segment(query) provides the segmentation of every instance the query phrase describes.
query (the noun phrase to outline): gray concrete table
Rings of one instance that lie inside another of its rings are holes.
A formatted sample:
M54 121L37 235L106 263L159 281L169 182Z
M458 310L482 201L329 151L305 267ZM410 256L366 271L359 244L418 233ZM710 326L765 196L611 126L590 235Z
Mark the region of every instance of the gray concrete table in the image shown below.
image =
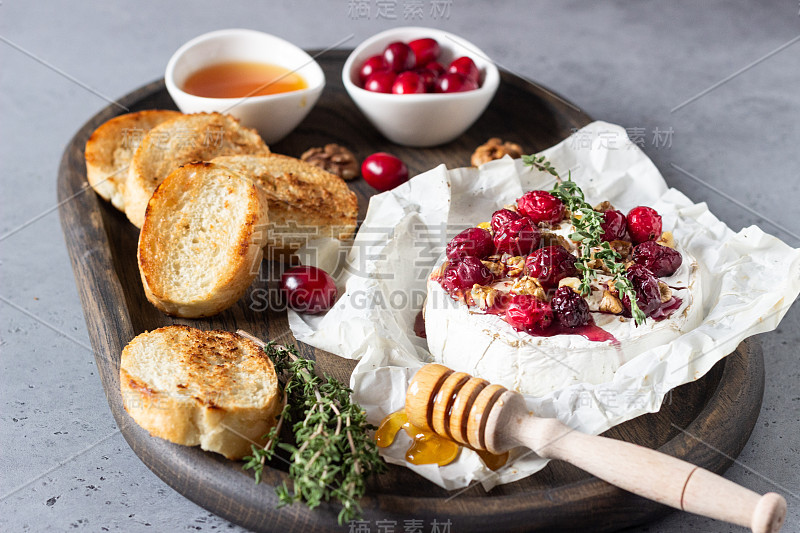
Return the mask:
M0 277L0 451L0 531L32 531L73 529L138 531L239 529L181 497L148 471L124 442L111 416L95 366L56 211L56 173L62 149L73 133L108 101L162 75L167 59L180 44L200 33L226 27L247 27L274 33L307 48L324 48L338 42L350 47L382 29L411 22L446 29L471 39L506 69L535 80L563 94L593 116L631 128L668 181L695 201L707 201L713 212L735 230L755 223L793 246L800 246L800 211L797 207L800 184L800 21L797 1L620 2L469 2L462 0L390 0L247 3L217 2L169 3L149 1L123 6L107 2L5 2L0 3L0 170ZM766 390L762 411L750 441L726 477L760 492L778 491L788 498L790 513L785 531L800 531L800 364L800 306L795 305L778 330L761 336L766 362ZM687 514L675 513L638 531L733 531L737 528Z

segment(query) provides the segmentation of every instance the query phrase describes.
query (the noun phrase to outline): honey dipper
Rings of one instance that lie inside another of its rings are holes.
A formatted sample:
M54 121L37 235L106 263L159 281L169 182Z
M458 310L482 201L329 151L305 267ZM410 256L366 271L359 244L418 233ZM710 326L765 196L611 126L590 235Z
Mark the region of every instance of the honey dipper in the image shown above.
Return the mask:
M762 496L711 472L671 456L629 442L579 433L555 419L537 417L528 410L522 396L505 388L437 364L428 364L416 373L407 391L405 408L409 421L415 425L474 448L498 454L519 446L527 447L541 457L566 461L620 488L671 507L751 528L754 533L778 532L783 524L787 510L785 498L775 493L768 493Z

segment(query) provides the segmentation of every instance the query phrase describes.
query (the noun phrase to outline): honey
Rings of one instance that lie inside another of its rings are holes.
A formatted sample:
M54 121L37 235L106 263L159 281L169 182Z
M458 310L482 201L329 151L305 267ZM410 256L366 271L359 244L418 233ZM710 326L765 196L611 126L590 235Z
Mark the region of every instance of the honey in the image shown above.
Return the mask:
M385 417L382 421L375 435L377 445L382 448L390 446L401 429L405 431L413 441L406 453L405 457L408 462L416 465L429 464L447 465L457 458L461 447L456 442L415 426L410 423L404 410L400 410ZM497 470L505 464L508 458L508 452L498 455L478 450L478 454L486 466L492 470Z
M298 74L278 65L253 62L226 62L211 65L196 71L189 76L182 86L182 90L195 96L215 98L236 98L277 94L304 89L308 87L304 78Z

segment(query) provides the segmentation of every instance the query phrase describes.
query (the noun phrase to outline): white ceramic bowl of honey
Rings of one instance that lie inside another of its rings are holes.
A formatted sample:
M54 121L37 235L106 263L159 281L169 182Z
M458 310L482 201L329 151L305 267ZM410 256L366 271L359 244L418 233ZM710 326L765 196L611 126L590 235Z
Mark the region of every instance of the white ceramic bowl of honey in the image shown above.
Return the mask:
M165 81L168 92L183 113L216 112L229 114L240 120L243 125L257 129L266 143L274 143L286 136L306 117L317 101L325 85L325 76L317 62L303 50L283 39L266 33L245 29L226 29L200 35L180 47L169 60L165 74Z
M499 86L500 76L497 67L477 46L454 34L433 28L419 27L398 27L377 34L362 42L348 57L342 71L343 84L356 105L374 126L389 140L400 145L416 147L429 147L443 144L454 140L469 128L481 115L488 106ZM372 55L380 54L389 43L396 41L406 42L427 37L435 39L441 47L440 62L445 65L458 56L466 56L472 59L481 73L479 88L475 90L451 93L392 94L367 91L360 86L358 72L363 62Z

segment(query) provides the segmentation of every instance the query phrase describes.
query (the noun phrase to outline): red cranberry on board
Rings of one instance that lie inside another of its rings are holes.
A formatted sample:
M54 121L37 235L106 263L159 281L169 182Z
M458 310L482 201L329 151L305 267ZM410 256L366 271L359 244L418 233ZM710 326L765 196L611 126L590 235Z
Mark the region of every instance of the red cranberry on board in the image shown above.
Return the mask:
M494 253L495 249L492 236L487 230L476 227L472 227L461 232L452 239L448 244L446 248L446 254L449 259L455 259L466 256L474 256L483 259Z
M657 278L644 266L637 264L633 264L628 267L625 273L626 278L631 281L635 291L637 304L641 311L647 316L649 316L661 307L660 291ZM622 300L625 310L626 316L630 316L630 302L629 298L626 294Z
M387 45L383 53L384 59L388 68L395 72L400 72L414 68L416 61L413 50L405 43L397 41Z
M436 82L435 92L440 93L450 93L471 91L479 88L476 82L461 75L456 73L451 73L447 72L439 77Z
M431 71L435 73L437 77L440 76L446 72L445 67L441 65L438 61L432 61L426 64L425 64L424 68Z
M359 69L359 79L362 85L366 82L367 78L375 72L388 69L387 68L383 55L375 55L366 59Z
M601 225L604 232L602 239L609 242L616 240L622 240L625 238L626 230L626 218L624 214L617 210L608 210L603 213L604 221Z
M542 331L548 328L551 324L553 320L553 311L549 303L540 301L530 295L516 295L511 297L505 313L505 319L508 324L518 331L533 332Z
M385 152L378 152L367 157L363 162L361 168L362 175L367 183L376 189L383 191L390 190L407 181L409 176L407 166L398 158Z
M466 256L450 262L446 268L441 280L441 285L451 294L459 290L464 291L472 288L475 284L484 285L488 285L494 281L493 275L485 265L477 257L471 256Z
M587 301L575 291L569 287L561 287L557 289L550 303L556 319L560 325L569 328L574 328L588 324L590 319L590 313Z
M453 60L447 68L447 72L451 73L455 73L473 81L477 84L479 82L480 72L472 59L466 56L462 56Z
M517 256L527 255L539 246L541 234L539 228L533 224L531 220L527 218L521 218L509 222L500 228L500 229L494 236L494 242L497 253L507 253Z
M539 223L555 224L563 220L565 211L565 206L562 201L555 197L547 191L539 190L534 190L527 193L517 200L518 209L523 214L531 218L534 222Z
M366 80L364 85L364 89L372 92L387 93L391 93L394 82L397 76L394 72L386 70L381 71L377 71L371 74Z
M527 274L532 277L536 277L544 288L553 288L557 287L560 280L567 277L576 277L579 273L575 265L577 259L560 245L553 245L536 250L527 257L525 265Z
M664 277L673 275L682 264L682 255L676 250L659 244L655 241L647 241L633 247L632 259L635 263L643 266L652 272L655 277Z
M415 66L417 68L424 66L438 58L440 51L440 47L437 41L432 38L421 38L409 42L408 45L414 53L416 59Z
M426 92L426 87L423 78L417 72L411 71L405 71L398 74L392 86L392 94L416 94Z
M523 218L523 216L516 212L503 208L493 213L491 220L491 226L492 230L495 234L499 232L501 228L511 221Z
M636 244L656 239L662 235L662 221L661 217L656 210L646 206L639 206L632 209L627 216L627 228L633 242Z
M281 278L281 289L287 298L288 306L295 311L311 314L317 314L328 310L334 305L337 295L337 291L334 281L328 273L321 269L311 266L296 266L285 271Z

